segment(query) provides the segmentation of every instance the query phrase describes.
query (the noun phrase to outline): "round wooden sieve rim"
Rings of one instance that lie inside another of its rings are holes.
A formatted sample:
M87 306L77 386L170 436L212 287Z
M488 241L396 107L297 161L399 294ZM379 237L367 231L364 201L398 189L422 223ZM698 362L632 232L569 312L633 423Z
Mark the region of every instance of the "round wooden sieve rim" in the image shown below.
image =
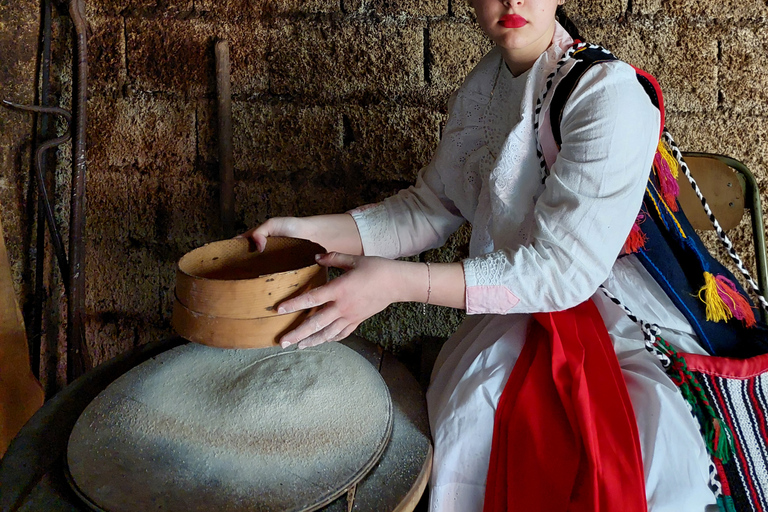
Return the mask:
M274 307L281 302L323 285L328 279L328 269L315 263L314 255L325 250L315 243L295 238L269 237L264 253L258 253L250 240L245 238L230 239L212 243L192 251L180 259L177 268L175 295L179 302L193 312L217 317L252 319L279 315ZM284 270L254 277L259 271Z
M320 266L314 260L314 255L327 252L322 246L308 240L285 237L268 237L265 249L262 253L258 253L255 244L251 239L242 237L222 240L206 244L187 253L180 258L177 264L177 272L187 277L196 280L212 282L245 282L270 279L275 276ZM248 254L250 259L256 260L260 257L291 246L301 250L312 263L283 271L266 273L254 277L233 279L222 279L210 278L199 275L196 270L203 261L219 260L223 263L228 261L237 260L237 254Z
M177 277L175 292L176 299L191 311L215 317L239 319L249 319L279 316L276 307L279 303L324 285L328 279L328 270L324 267L316 266L302 271L288 272L277 275L266 281L209 281L204 283L180 276Z
M193 342L217 348L263 348L276 346L278 340L282 335L295 328L317 309L303 310L288 314L254 318L230 318L207 315L190 310L175 297L174 302L171 322L172 326L181 337Z

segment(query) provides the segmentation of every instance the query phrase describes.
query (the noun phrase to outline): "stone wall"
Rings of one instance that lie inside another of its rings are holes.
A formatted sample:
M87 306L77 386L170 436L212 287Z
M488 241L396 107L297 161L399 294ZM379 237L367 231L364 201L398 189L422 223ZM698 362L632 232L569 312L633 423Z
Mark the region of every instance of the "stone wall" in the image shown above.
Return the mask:
M35 246L35 235L36 227L34 223L35 191L31 189L29 178L32 166L33 118L30 114L10 110L0 105L0 217L18 297L26 317L31 311L34 288ZM21 104L34 104L36 100L36 78L40 8L37 1L25 0L14 2L0 0L0 100L6 100ZM59 289L53 291L55 298L45 298L48 309L47 321L57 323L50 331L51 338L44 343L49 347L51 373L54 377L51 387L52 392L56 387L55 374L63 374L64 369L58 370L57 365L61 359L58 354L60 332L57 319L58 309L51 304L62 299ZM43 262L50 269L50 259Z
M12 261L12 271L19 285L28 259L28 230L25 206L28 196L26 173L30 163L30 134L33 125L29 116L12 113L3 108L0 112L0 217ZM23 1L12 7L6 2L0 2L0 100L6 99L21 103L34 103L35 85L36 44L38 24L38 9L34 2Z
M88 2L90 78L88 107L87 302L88 344L96 362L168 334L175 260L187 250L221 237L218 215L214 41L227 39L231 51L237 228L242 231L272 216L337 212L380 199L409 184L437 145L447 98L490 45L477 26L466 0L239 0L228 2L208 0L101 0ZM667 96L668 126L683 149L726 153L744 161L757 175L768 204L768 80L757 62L768 49L768 10L764 2L693 0L569 0L565 7L590 41L599 43L658 77ZM3 218L23 301L32 301L31 289L20 282L34 268L28 200L28 118L0 110L0 128L13 124L14 131L0 130L4 145L0 173ZM460 313L429 306L426 316L414 305L402 303L366 322L360 332L391 349L416 352L420 340L447 336L460 320ZM69 105L69 21L63 13L55 18L57 45L55 87L62 106ZM28 103L33 97L34 52L2 78L1 96ZM9 37L10 22L37 15L35 6L0 1L0 38ZM433 261L449 261L466 253L467 229L453 238L446 249L420 256ZM57 352L49 349L48 375L57 364ZM13 68L0 41L1 64ZM750 236L747 226L738 229L737 240ZM69 160L66 148L58 156L63 166ZM61 200L58 211L65 221L66 203ZM58 297L52 281L50 295Z

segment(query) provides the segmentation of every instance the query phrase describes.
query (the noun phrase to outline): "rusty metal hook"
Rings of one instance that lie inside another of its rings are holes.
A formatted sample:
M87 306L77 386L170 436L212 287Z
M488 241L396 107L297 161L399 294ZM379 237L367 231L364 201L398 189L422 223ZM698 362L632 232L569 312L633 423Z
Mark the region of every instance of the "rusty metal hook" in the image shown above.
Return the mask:
M66 132L61 136L49 140L41 144L35 154L36 180L39 194L43 201L46 219L50 232L52 242L65 288L68 293L69 285L69 266L60 231L55 222L53 210L45 183L42 162L43 153L47 150L67 142L71 139L71 112L58 107L48 107L24 105L2 100L2 104L9 108L25 111L56 115L66 119Z

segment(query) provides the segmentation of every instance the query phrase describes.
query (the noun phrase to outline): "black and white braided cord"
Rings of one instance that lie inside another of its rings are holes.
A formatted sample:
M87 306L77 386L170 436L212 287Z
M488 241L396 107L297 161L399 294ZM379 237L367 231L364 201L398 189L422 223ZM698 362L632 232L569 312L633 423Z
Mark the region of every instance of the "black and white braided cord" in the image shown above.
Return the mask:
M657 343L657 339L661 334L660 329L657 325L646 322L636 317L632 311L602 285L599 290L612 302L622 308L629 318L640 326L644 336L646 350L650 352L658 359L665 371L670 369L672 365L672 361L662 346ZM722 495L722 487L717 469L713 461L710 458L709 471L709 480L708 485L712 491L716 499ZM686 399L685 403L699 430L703 432L699 419L696 415L691 404Z
M719 474L713 460L710 457L709 464L709 480L708 485L710 489L713 493L716 499L723 495L723 490Z
M663 133L663 138L669 145L675 157L701 203L720 240L723 244L733 262L749 284L756 296L762 308L768 312L768 301L763 294L765 290L761 291L759 286L754 280L736 252L732 243L718 222L695 180L692 176L689 169L682 156L682 154L669 132L665 129Z
M602 284L600 287L601 292L612 302L623 309L624 311L631 320L639 325L643 333L645 342L645 348L659 360L665 370L671 368L672 361L665 351L657 343L657 339L660 335L660 330L658 326L644 321L635 316L631 310L616 297L608 291Z
M536 149L540 164L540 171L542 178L543 183L550 173L547 167L539 137L540 114L545 100L550 91L555 78L561 69L573 56L575 52L586 48L599 50L606 54L611 55L609 51L598 45L583 42L574 45L565 52L558 62L555 69L547 76L544 88L538 97L535 109L534 122L534 131L536 139Z

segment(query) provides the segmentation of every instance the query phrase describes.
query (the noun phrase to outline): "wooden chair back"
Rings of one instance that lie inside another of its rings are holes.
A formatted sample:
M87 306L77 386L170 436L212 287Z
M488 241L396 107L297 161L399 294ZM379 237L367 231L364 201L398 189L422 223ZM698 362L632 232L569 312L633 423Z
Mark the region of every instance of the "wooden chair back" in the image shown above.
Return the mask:
M754 176L744 164L727 156L708 153L684 153L684 159L716 218L723 229L727 231L739 225L746 209L750 211L752 224L753 246L757 271L756 281L764 295L768 292L768 259L766 255L766 235L763 220L759 190ZM680 193L678 199L687 218L695 230L713 230L714 228L701 203L690 185L686 176L681 172L678 178ZM768 314L761 310L760 316L764 321L768 321Z
M731 167L719 159L708 156L686 156L685 161L720 225L727 231L738 226L744 214L745 203L744 194L744 187L738 176ZM685 175L681 172L678 179L680 187L680 194L678 199L684 212L694 229L699 230L714 230L713 226L702 205L688 181Z

